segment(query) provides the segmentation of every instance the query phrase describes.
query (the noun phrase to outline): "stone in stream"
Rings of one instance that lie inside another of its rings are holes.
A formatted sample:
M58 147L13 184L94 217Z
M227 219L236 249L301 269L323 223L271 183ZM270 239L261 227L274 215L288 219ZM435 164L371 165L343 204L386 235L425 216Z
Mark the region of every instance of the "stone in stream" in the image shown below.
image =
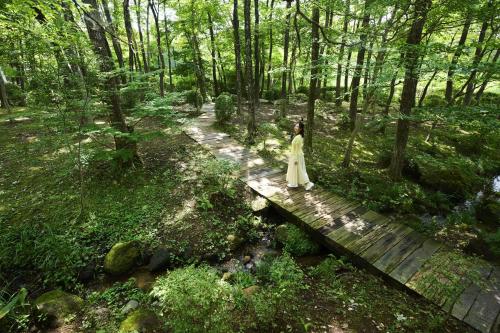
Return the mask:
M138 308L139 304L138 301L134 300L130 300L122 309L121 312L122 314L126 314L137 308Z
M170 252L167 248L163 247L159 247L153 254L151 258L147 267L150 272L156 272L168 267L171 263L171 254Z
M251 260L251 256L249 255L245 255L243 258L243 264L246 264L250 262Z
M139 243L136 241L129 241L131 242L119 243L115 244L105 257L104 262L104 271L112 275L118 275L126 273L135 265L140 256Z
M163 329L160 321L154 312L144 309L137 309L128 315L127 318L121 323L118 333L128 333L137 332L148 333L165 332L165 330Z
M233 234L229 234L226 239L227 239L229 246L230 250L233 251L237 249L243 242L243 240L239 237Z
M67 293L61 290L54 290L45 293L36 298L34 303L37 309L43 314L47 316L51 327L59 327L65 323L65 319L79 312L82 308L84 303L82 299L75 295Z

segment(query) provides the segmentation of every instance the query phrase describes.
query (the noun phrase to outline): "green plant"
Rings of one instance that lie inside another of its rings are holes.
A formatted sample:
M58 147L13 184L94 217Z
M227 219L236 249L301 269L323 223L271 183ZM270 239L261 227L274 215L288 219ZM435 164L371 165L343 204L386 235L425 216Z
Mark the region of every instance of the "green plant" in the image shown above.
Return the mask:
M184 93L185 94L186 102L192 105L198 109L200 109L203 103L203 99L201 93L197 90L189 90Z
M16 294L11 297L4 298L2 294L0 294L0 329L7 331L18 330L26 330L29 328L30 316L31 315L29 311L28 304L25 300L28 292L25 288L21 288Z
M315 266L310 269L309 274L311 276L325 281L331 279L337 275L339 271L350 270L354 267L349 263L348 263L344 257L338 258L332 255L330 255L318 265Z
M234 197L235 193L234 183L235 185L235 179L232 175L236 168L236 164L227 160L211 159L206 159L200 166L201 174L200 176L208 194L221 193L230 197Z
M160 277L156 282L150 294L159 300L161 309L168 315L170 325L175 332L231 332L231 286L225 282L221 282L215 270L207 266L194 267L189 265L188 267L177 269L166 275Z
M234 113L234 104L233 99L231 95L227 93L223 93L217 97L215 101L215 113L217 121L221 123L225 123L225 122L229 121Z
M292 224L287 224L287 234L284 240L283 239L284 250L291 254L295 256L301 256L309 254L313 254L317 253L320 249L319 245L313 241L311 239L303 230L296 226Z
M258 127L258 131L259 133L263 138L263 148L265 152L267 150L266 145L266 141L269 136L274 137L279 137L281 134L281 132L277 125L273 123L265 122Z
M499 256L500 256L500 229L498 229L495 233L489 234L487 234L483 236L484 240L494 255Z

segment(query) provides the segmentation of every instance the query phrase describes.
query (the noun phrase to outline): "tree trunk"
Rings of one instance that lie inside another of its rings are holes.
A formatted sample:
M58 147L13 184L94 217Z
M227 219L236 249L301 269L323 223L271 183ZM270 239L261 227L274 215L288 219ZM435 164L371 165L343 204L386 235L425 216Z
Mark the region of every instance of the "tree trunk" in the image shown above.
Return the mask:
M172 92L173 90L172 70L171 68L172 66L171 61L171 57L170 48L171 50L170 43L169 32L168 28L167 21L165 6L165 2L163 2L164 20L165 37L166 41L167 49L168 71L169 79L169 88Z
M134 0L134 3L136 7L137 24L138 28L140 45L142 57L143 59L144 70L145 72L149 72L150 68L148 60L145 52L144 43L141 24L141 17L140 13L141 5L141 0Z
M128 61L129 65L130 76L132 76L132 74L134 66L134 56L135 58L133 45L132 30L130 14L129 5L129 0L124 0L123 3L124 22L126 31L128 48L129 57Z
M387 120L389 115L389 111L395 91L395 87L397 76L395 73L391 80L390 85L390 91L383 112L384 119ZM380 133L385 133L386 126L385 121L380 129Z
M199 42L195 31L191 35L191 39L194 52L195 59L196 65L196 71L197 79L200 91L204 102L208 101L207 89L206 91L205 72L199 46Z
M259 35L259 8L258 3L259 5L259 0L254 0L254 18L255 22L254 31L254 59L255 63L254 70L254 92L255 104L257 108L259 104L259 94L260 90L259 86L260 68Z
M438 70L435 70L432 75L431 77L426 84L421 95L419 99L418 106L419 107L421 107L425 98L429 87L435 77L438 72Z
M494 75L495 71L493 68L491 71L487 72L483 80L483 82L477 92L475 96L475 105L479 105L480 100L484 91L486 87L493 75ZM495 65L498 60L500 53L500 49L497 49L493 59L492 62L492 66L496 66Z
M362 119L363 116L360 114L356 114L356 118L354 130L351 133L347 148L343 158L342 167L347 169L350 165L352 154L353 147L354 145L355 139L360 130L361 129L363 120Z
M288 61L289 38L290 22L291 13L290 12L291 4L292 0L286 0L287 2L286 8L287 12L285 25L284 36L284 50L283 65L283 69L281 87L281 99L286 99L287 97L286 85L287 81ZM281 117L286 117L286 108L282 108L282 112Z
M237 113L241 115L242 92L242 88L241 79L242 81L241 72L241 49L239 31L238 3L238 0L233 0L233 18L232 22L233 26L234 44L235 56L236 83L237 105Z
M245 49L245 72L247 89L248 99L248 116L247 129L248 133L247 140L248 143L253 144L255 140L256 123L255 120L255 100L254 93L255 93L252 62L252 55L251 32L251 0L244 0L244 13Z
M136 142L130 139L127 135L133 133L133 128L127 125L121 109L119 92L118 88L119 84L116 76L112 74L115 69L109 45L106 39L105 32L102 26L95 23L102 22L96 0L84 0L84 3L90 5L90 10L85 13L85 22L89 37L93 45L94 51L100 62L100 70L106 77L104 82L104 86L106 93L104 98L105 102L110 108L110 115L111 126L122 134L114 136L116 150L125 152L116 156L127 156L125 157L117 157L121 166L125 166L140 165L141 163L138 155Z
M306 153L311 154L313 150L312 146L314 125L315 101L317 98L318 67L319 53L319 20L320 14L318 6L314 6L312 10L312 32L311 61L311 70L308 101L307 118L307 124L305 134L305 147Z
M150 5L146 6L146 55L148 64L151 64L151 48L150 37L150 33L149 16L150 18L149 11L149 6ZM148 0L148 4L149 2L149 0Z
M488 26L488 22L484 21L482 25L479 37L477 43L477 45L472 65L472 70L470 75L468 79L468 83L466 87L466 90L463 102L463 105L466 106L470 105L472 98L474 87L474 81L476 77L477 72L477 68L481 60L483 55L482 48L482 44L485 38L486 32Z
M416 88L418 81L418 73L420 53L419 47L422 37L422 33L427 14L432 4L432 0L416 0L414 11L414 20L408 35L406 43L407 47L404 56L403 61L405 69L405 76L400 103L400 115L404 117L398 118L396 134L396 140L389 169L389 175L394 180L399 180L402 175L405 151L408 139L410 122L406 117L410 116L411 110L415 103Z
M104 9L105 16L108 24L110 27L112 41L114 52L115 52L120 69L124 70L124 62L122 50L120 43L117 36L117 30L115 25L113 21L109 10L108 1L106 0L102 0L102 4ZM125 75L121 75L122 83L125 84L126 82L126 77Z
M445 99L450 106L453 102L453 76L460 56L464 47L467 37L471 22L471 18L469 15L466 19L459 41L448 70L445 95Z
M224 90L227 90L227 81L225 72L224 65L222 61L223 58L221 57L220 50L217 50L218 62L219 68L220 66L219 73L219 78L221 78L222 76L223 80Z
M153 15L153 17L155 22L156 34L156 38L158 51L160 62L160 67L161 71L160 71L159 75L160 83L159 81L160 92L160 96L164 98L164 79L165 65L164 60L161 43L161 38L159 24L159 3L157 8L152 0L149 0L149 6Z
M211 45L212 68L213 85L214 91L214 95L216 98L219 94L219 88L217 78L217 68L216 57L215 40L213 28L213 24L210 12L207 13L208 17L209 29Z
M339 56L337 64L336 86L335 95L335 106L341 106L342 102L341 92L342 70L342 65L348 28L350 11L350 0L346 0L345 12L344 16L343 27L343 31L340 49L339 52ZM345 87L344 90L345 92Z
M269 19L270 28L269 29L269 45L268 62L267 83L266 91L270 91L270 90L272 86L272 76L270 72L271 72L272 68L272 62L273 42L273 37L272 22L274 3L275 0L271 0Z
M1 107L7 110L8 115L11 111L6 90L6 85L7 81L3 71L1 67L0 68L0 93ZM12 122L12 120L9 116L9 121Z
M366 48L367 30L368 30L370 17L368 10L369 2L371 0L365 0L364 10L364 14L361 28L362 30L360 37L360 47L357 54L356 66L355 69L351 84L351 92L349 112L350 123L350 127L351 131L354 130L357 110L358 97L359 91L359 87Z
M344 80L344 95L343 97L344 101L348 102L350 98L349 89L349 75L350 65L352 53L351 48L348 49L348 54L345 67Z

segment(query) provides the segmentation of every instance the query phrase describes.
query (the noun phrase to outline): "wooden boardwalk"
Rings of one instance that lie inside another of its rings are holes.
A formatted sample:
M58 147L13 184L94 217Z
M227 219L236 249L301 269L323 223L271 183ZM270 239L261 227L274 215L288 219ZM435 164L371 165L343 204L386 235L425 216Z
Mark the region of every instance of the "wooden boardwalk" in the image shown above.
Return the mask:
M210 151L218 158L230 160L240 165L239 178L258 194L268 199L276 209L309 232L312 236L334 251L348 256L355 262L379 273L384 277L428 299L438 305L458 319L483 332L500 332L500 268L481 262L476 262L471 258L459 258L465 260L458 266L447 260L454 253L446 246L422 235L404 224L392 222L387 218L363 207L360 203L345 199L315 186L312 191L307 192L302 189L287 189L285 179L285 165L281 168L270 167L262 158L227 135L212 128L215 118L212 104L205 104L202 109L202 114L185 130L186 134ZM482 283L471 283L464 279L455 284L447 283L451 278L439 273L463 269L469 262L478 269ZM450 289L457 284L459 289ZM450 294L456 295L450 300Z

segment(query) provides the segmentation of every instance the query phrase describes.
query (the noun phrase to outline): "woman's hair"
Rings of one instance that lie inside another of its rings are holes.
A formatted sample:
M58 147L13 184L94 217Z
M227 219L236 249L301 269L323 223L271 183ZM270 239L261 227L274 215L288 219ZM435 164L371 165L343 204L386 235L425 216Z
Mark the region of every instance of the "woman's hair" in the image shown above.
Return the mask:
M304 136L304 124L303 119L302 117L298 123L299 127L299 132L298 134L302 135L303 138Z

